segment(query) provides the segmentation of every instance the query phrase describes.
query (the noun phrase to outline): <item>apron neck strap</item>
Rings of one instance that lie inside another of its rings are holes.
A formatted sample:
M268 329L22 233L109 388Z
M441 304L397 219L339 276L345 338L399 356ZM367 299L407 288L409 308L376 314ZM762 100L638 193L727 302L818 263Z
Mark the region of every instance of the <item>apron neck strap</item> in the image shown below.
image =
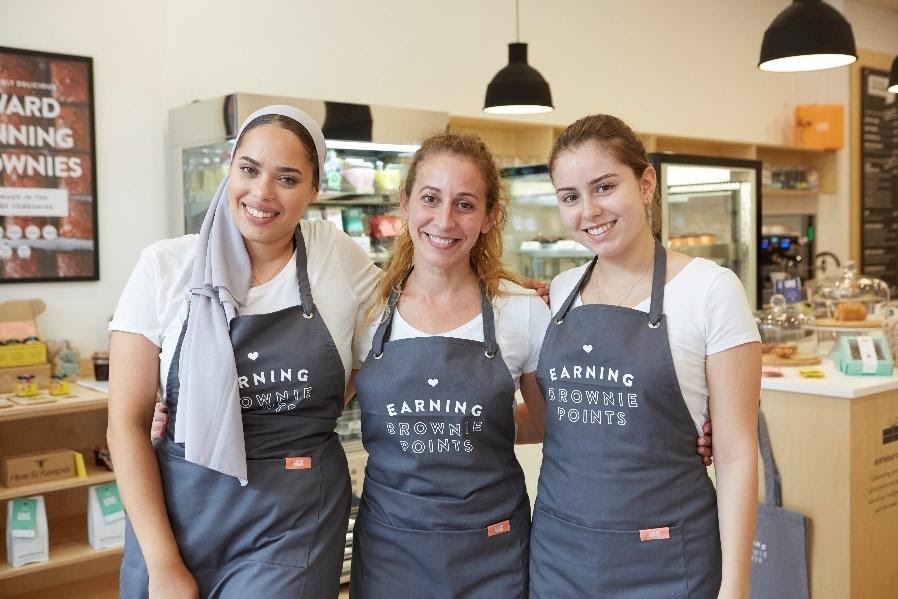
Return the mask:
M655 240L654 260L652 286L651 301L649 313L649 319L651 325L657 326L661 319L663 312L663 305L666 271L666 251L659 241Z
M380 324L376 330L372 344L372 350L375 356L383 355L384 345L390 334L393 319L405 281L411 272L411 268L399 286L395 288L391 294L382 316ZM484 284L480 281L479 286L481 298L481 312L483 323L483 330L485 351L488 356L493 357L498 349L495 332L494 311L486 291Z
M303 315L310 318L314 311L314 306L308 274L307 267L307 253L300 225L295 228L294 237L294 241L296 253L296 269L299 286L302 309Z
M666 273L666 252L663 246L655 239L651 301L649 315L651 325L657 325L661 319L663 308L664 289ZM555 323L560 323L565 317L579 294L581 289L590 276L597 262L597 255L590 262L579 280L554 317Z
M385 340L389 338L392 325L393 315L399 300L402 288L406 280L413 270L412 266L397 286L395 286L389 298L383 313L380 324L376 330L372 343L372 350L375 356L382 356Z
M554 320L558 325L563 320L579 294L581 289L590 276L597 262L597 256L594 256L587 266L582 276L556 314Z
M494 357L498 349L498 344L496 340L494 313L492 303L489 298L483 281L479 281L479 285L481 298L481 310L485 350L488 357Z

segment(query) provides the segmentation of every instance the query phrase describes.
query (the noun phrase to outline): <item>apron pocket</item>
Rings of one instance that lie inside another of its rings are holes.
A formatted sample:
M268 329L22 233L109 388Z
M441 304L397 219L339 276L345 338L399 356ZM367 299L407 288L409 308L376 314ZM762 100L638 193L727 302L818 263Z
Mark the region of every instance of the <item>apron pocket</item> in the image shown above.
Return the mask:
M308 563L310 548L317 532L321 492L321 476L317 461L313 459L313 467L305 470L286 470L284 459L247 460L249 484L242 488L234 478L186 461L180 457L160 452L159 461L169 518L183 559L189 569L195 572L221 569L234 560L244 559L292 567L305 567Z
M525 598L527 593L529 533L529 518L521 515L511 517L499 533L489 537L488 528L453 531L433 531L398 528L371 517L370 513L360 514L361 531L356 527L356 544L353 562L359 560L358 568L354 567L353 599L407 596L410 591L423 594L425 589L439 589L437 597L499 597L510 599Z
M565 520L537 506L534 516L531 561L531 589L534 597L610 596L619 599L643 599L647 597L686 598L688 593L683 526L672 526L647 530L608 530L585 527Z

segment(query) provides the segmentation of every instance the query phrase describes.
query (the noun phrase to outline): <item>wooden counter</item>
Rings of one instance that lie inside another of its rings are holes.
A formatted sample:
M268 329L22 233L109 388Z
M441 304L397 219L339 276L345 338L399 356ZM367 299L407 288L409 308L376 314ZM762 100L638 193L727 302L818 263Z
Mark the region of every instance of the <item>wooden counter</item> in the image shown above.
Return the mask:
M784 507L803 513L810 519L809 551L811 594L814 599L893 599L898 596L898 436L887 429L898 426L898 377L844 376L825 363L823 379L805 379L798 376L797 369L782 368L785 378L763 378L761 407L766 415L774 451L781 474Z

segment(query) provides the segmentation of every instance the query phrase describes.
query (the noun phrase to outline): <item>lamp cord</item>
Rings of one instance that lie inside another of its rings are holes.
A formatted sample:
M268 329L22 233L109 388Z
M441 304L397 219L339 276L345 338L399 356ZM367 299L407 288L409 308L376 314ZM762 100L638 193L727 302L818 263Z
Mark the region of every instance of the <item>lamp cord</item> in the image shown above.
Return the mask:
M520 42L519 29L519 0L515 0L516 6L516 42Z

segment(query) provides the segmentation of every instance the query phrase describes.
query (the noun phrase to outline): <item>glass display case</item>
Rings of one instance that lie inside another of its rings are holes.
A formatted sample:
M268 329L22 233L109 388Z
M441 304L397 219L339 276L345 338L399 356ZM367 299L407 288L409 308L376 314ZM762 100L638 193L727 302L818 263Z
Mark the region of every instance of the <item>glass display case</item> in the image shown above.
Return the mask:
M760 271L758 267L758 250L760 242L760 198L761 163L757 161L660 153L651 154L657 173L662 202L662 226L661 241L666 247L690 255L708 259L732 270L738 275L744 286L751 305L760 308Z
M592 257L592 253L579 243L567 238L567 232L559 217L555 193L546 164L502 168L503 181L511 199L504 239L504 252L505 264L514 271L524 276L548 281L559 273L583 263Z
M221 181L228 173L231 153L234 145L234 139L228 139L220 142L182 149L183 205L184 233L198 233L208 208Z

